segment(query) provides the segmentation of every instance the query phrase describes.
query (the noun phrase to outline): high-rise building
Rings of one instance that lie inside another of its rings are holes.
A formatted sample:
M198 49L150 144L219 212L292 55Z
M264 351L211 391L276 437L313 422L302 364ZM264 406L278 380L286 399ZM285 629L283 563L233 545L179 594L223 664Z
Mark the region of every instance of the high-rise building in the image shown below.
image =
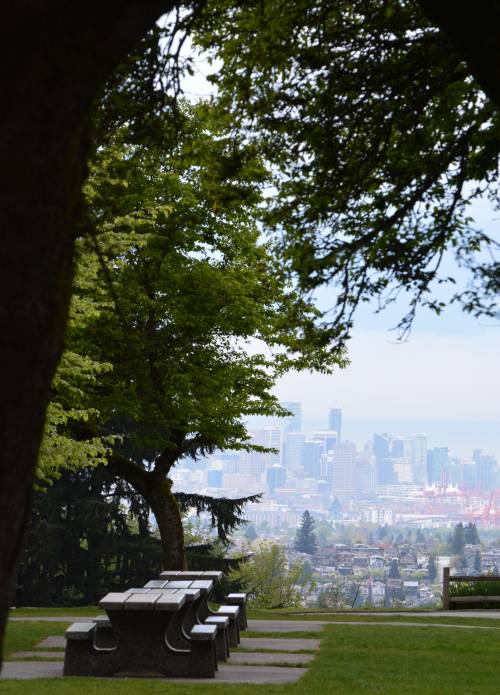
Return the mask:
M267 490L268 494L272 495L275 491L275 489L280 487L284 487L286 479L286 472L283 466L277 465L271 465L266 470L266 478Z
M333 449L333 448L338 442L338 436L336 431L330 430L319 430L313 432L313 440L321 443L323 448L323 453L327 454L326 453Z
M487 491L494 488L496 480L496 472L497 464L496 459L492 456L484 455L480 449L475 449L473 452L473 458L476 468L476 484L479 489Z
M427 482L430 486L434 486L434 485L447 487L449 483L449 454L448 447L435 447L427 452Z
M373 453L378 462L389 458L391 454L391 439L388 434L384 433L385 434L374 434L373 439Z
M305 475L316 480L321 479L321 457L324 451L324 445L319 441L305 441L303 446L302 455L302 465Z
M337 432L337 441L339 444L342 440L341 434L342 426L342 410L339 408L332 408L329 412L329 430Z
M327 471L331 484L332 495L349 495L355 492L356 447L354 443L347 441L336 445L327 454L328 469Z
M259 475L264 472L266 467L272 465L281 465L282 461L282 433L280 429L271 427L267 427L260 430L249 432L251 439L251 443L257 445L267 448L275 449L276 452L264 453L253 451L241 453L238 464L238 473L249 475Z
M411 480L405 480L405 482L412 482L425 484L427 477L427 439L425 435L417 434L416 435L395 437L392 442L391 451L391 458L404 459L411 465ZM404 476L406 479L407 475L405 472Z
M287 474L290 474L295 477L304 474L303 463L303 451L305 440L305 434L298 432L289 432L285 434L284 453L284 463Z
M300 432L302 428L301 406L301 402L282 402L281 405L293 414L287 417L282 420L283 424L283 430L286 432Z

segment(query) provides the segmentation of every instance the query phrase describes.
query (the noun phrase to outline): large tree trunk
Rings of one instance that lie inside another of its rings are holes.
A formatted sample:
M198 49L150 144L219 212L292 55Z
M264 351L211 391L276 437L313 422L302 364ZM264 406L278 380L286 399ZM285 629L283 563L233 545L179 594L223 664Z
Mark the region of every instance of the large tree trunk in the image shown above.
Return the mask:
M0 655L6 622L8 599L22 545L38 452L52 380L62 350L72 281L73 249L82 209L81 188L85 175L90 107L112 70L161 14L173 6L172 0L92 0L69 2L61 0L19 0L2 7L2 26L0 30L0 68L2 76L2 108L0 112L0 229L0 362L2 393L0 414Z
M471 73L491 100L500 108L500 37L499 33L500 21L500 3L489 0L477 0L473 3L450 0L419 0L420 4L430 21L438 26L449 39L459 54L469 66Z
M162 550L163 570L185 570L184 536L180 511L176 500L172 492L170 480L164 480L151 487L146 497L157 522L161 540Z

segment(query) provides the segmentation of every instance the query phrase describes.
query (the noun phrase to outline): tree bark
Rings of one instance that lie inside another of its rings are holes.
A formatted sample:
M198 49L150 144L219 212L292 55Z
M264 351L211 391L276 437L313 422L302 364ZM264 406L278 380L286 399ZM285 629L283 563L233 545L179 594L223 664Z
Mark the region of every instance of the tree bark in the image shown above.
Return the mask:
M500 108L500 38L499 34L500 20L500 3L490 0L477 0L473 3L461 2L454 0L419 0L420 5L430 21L441 29L451 42L458 53L468 65L472 74L486 94Z
M127 458L115 454L110 456L108 467L113 474L124 480L133 487L136 492L143 496L150 507L158 526L162 549L163 570L181 570L185 568L184 534L182 524L182 518L179 506L172 492L172 481L166 476L159 476L158 471L148 471Z
M173 7L173 0L119 0L67 2L60 0L18 0L3 7L0 34L0 68L2 91L2 108L0 112L0 220L2 239L0 246L0 382L2 386L0 415L0 655L7 616L8 598L15 575L29 509L33 479L52 379L62 351L72 282L74 241L82 215L81 187L85 177L89 134L89 111L107 77L160 15Z
M154 485L149 491L146 498L155 517L159 530L162 548L163 570L185 570L184 536L180 511L171 489L172 482L168 479Z

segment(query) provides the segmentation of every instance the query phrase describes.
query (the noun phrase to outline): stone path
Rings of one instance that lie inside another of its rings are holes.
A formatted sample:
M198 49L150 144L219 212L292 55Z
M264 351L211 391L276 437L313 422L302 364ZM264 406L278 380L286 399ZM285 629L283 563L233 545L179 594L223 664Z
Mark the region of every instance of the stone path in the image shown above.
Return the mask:
M276 620L256 620L248 619L248 630L255 632L315 632L320 631L331 621L307 620L298 621Z

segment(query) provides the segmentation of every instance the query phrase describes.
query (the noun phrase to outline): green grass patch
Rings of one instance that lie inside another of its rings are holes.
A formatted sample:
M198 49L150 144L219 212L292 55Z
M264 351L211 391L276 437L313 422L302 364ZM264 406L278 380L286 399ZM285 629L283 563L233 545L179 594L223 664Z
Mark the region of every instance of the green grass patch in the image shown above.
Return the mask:
M50 617L83 616L94 617L103 613L103 609L95 606L79 606L75 607L39 608L36 607L30 608L21 608L11 609L9 616L12 617Z
M70 623L56 622L25 621L15 622L9 621L7 628L5 640L4 655L8 659L13 652L22 651L31 651L40 642L48 636L57 635L61 636Z
M482 581L460 582L450 582L449 589L449 593L450 597L486 596L500 596L500 579L497 581Z
M318 656L310 663L304 675L297 683L278 686L267 685L206 683L176 684L167 680L131 679L92 679L88 678L44 679L34 681L1 681L2 695L30 695L35 690L38 695L172 695L205 695L212 692L222 695L327 695L398 695L402 693L417 693L421 695L437 695L441 693L452 693L456 695L497 695L500 676L500 631L448 630L426 627L409 629L392 626L379 626L375 632L372 626L346 625L326 627Z

